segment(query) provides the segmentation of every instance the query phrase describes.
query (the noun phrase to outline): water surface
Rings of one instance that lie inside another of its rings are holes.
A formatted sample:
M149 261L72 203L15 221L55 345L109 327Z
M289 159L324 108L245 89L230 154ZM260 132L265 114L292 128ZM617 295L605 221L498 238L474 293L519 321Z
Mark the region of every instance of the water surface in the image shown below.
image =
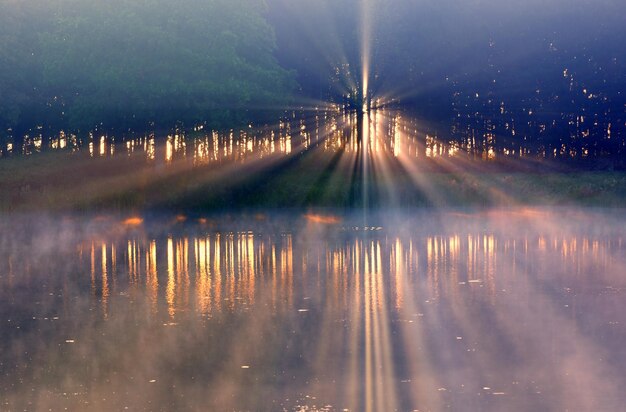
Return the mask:
M345 214L290 211L206 216L4 216L0 222L0 398L3 410L339 410L364 411L373 410L620 410L626 402L625 383L626 273L624 211L565 209L500 209L483 211L413 211Z

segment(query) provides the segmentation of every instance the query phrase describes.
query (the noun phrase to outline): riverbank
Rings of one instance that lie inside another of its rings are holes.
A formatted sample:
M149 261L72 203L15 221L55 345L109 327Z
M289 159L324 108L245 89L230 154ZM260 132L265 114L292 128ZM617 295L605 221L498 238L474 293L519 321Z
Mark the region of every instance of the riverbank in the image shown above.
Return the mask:
M23 157L5 158L0 163L0 210L4 212L21 211L145 211L150 210L195 211L238 209L305 207L415 207L481 207L526 205L541 206L575 206L626 207L626 171L569 171L557 170L507 171L505 167L427 168L410 172L398 165L360 164L358 156L315 152L280 159L270 158L253 159L244 163L236 161L201 166L188 161L169 164L148 160L140 156L122 156L96 159L85 154L53 153Z

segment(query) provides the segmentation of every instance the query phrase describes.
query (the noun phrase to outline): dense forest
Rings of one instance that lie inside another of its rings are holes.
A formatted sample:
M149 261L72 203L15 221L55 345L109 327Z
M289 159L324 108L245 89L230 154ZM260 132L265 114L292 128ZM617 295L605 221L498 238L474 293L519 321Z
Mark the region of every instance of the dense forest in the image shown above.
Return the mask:
M161 0L113 0L104 2L77 0L1 0L0 6L0 119L4 126L23 128L42 123L81 130L101 125L105 127L144 127L155 122L171 126L174 122L229 121L241 110L284 105L294 88L293 74L278 65L273 55L276 45L273 31L264 18L265 6L262 1L238 0L187 0L176 2Z
M489 0L475 1L451 0L318 0L269 0L271 22L277 33L279 62L297 72L299 82L307 95L326 98L329 91L337 99L362 82L363 36L367 43L370 65L368 78L370 93L376 97L401 99L405 104L430 105L450 107L451 94L459 90L491 94L517 100L535 97L537 88L557 94L570 85L562 80L564 70L592 89L607 93L610 98L625 100L622 92L626 83L626 45L623 41L626 31L623 21L626 3L616 0L566 2L561 0L543 2L536 0L514 3ZM369 21L371 28L364 27L364 21Z
M541 2L537 0L505 5L493 0L472 1L450 0L184 0L176 2L161 0L113 0L105 2L86 0L0 0L0 129L13 128L18 134L36 125L86 131L95 127L128 129L202 122L225 126L256 116L262 111L311 106L330 101L340 103L359 91L367 78L369 97L414 108L430 118L443 119L498 115L514 116L519 124L529 124L544 116L538 124L552 126L556 137L579 116L596 117L604 130L624 128L626 96L626 30L621 19L626 6L619 0Z

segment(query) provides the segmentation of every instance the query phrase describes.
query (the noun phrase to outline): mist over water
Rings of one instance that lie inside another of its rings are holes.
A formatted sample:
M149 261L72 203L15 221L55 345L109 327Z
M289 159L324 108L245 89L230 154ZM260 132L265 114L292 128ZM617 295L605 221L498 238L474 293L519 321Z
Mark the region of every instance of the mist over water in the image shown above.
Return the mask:
M4 410L78 409L183 410L361 410L465 409L478 410L618 410L626 400L620 388L625 384L623 338L625 274L623 211L512 208L477 211L401 211L369 214L364 226L362 214L278 212L210 216L197 220L163 214L130 219L113 216L35 217L2 218L0 235L0 326L4 337L0 354L0 396Z

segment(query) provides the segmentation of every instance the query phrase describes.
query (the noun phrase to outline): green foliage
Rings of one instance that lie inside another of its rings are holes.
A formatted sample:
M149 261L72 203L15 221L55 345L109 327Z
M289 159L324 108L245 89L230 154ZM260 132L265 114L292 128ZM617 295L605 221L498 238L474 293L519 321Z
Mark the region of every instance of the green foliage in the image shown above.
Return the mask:
M38 54L37 34L33 31L33 27L45 28L44 22L35 16L44 16L45 3L35 0L28 2L24 2L17 0L0 0L0 128L13 127L24 121L27 116L39 111L45 106L45 100L41 99L39 53Z
M175 2L163 0L112 0L106 1L68 0L52 0L45 3L46 13L36 10L30 0L31 8L17 17L17 25L30 28L34 35L28 45L19 37L7 39L14 32L4 27L0 29L0 51L13 50L26 53L29 48L42 51L33 65L37 73L23 72L26 61L21 58L8 59L0 55L3 74L14 77L10 79L0 79L0 88L15 85L3 104L25 109L29 104L21 104L17 96L21 93L31 104L45 100L49 112L58 113L63 125L85 130L101 125L105 127L140 127L152 122L168 126L175 122L195 122L228 118L229 114L251 109L262 109L284 103L293 88L292 75L277 64L273 56L275 41L273 31L263 18L263 3L255 0L186 0ZM1 11L15 13L23 7L14 2L3 0ZM13 123L19 120L12 111L1 107L0 111ZM46 23L32 27L31 20L37 16ZM35 92L28 87L40 82L42 86Z

